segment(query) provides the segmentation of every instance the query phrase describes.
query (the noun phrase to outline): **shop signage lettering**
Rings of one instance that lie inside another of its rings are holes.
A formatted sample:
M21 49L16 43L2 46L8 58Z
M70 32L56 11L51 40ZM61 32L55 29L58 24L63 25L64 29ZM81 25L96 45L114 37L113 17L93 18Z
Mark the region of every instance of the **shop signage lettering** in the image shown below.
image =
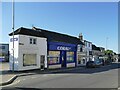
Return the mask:
M24 45L24 43L19 43L19 45Z
M18 41L18 38L14 38L14 41ZM12 39L11 37L10 42L13 42L13 38Z
M70 50L72 48L70 47L59 46L58 45L57 50Z

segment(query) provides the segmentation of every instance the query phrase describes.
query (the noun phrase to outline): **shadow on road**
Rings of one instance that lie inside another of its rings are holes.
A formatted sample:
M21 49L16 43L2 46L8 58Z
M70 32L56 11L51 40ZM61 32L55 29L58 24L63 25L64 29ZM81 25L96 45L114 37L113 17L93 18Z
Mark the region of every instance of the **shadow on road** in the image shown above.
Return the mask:
M103 72L115 69L118 69L119 68L119 64L117 63L113 63L110 65L102 66L97 68L93 68L79 67L73 68L63 69L65 68L61 69L47 70L42 71L38 70L26 71L26 73L32 73L31 75L36 74L90 74ZM20 75L23 76L27 75L27 74L24 75ZM29 75L31 74L28 74Z
M32 88L20 87L17 87L13 88L5 88L1 90L119 90L116 88Z
M16 71L17 72L7 71L8 72L4 71L2 73L3 75L4 73L4 75L9 73L10 74L18 74L20 76L24 76L38 74L87 74L98 73L108 71L114 69L120 68L120 64L116 63L112 63L111 65L102 66L97 68L90 68L82 67L70 68L66 69L64 68L60 69L48 70L41 71L40 69L34 70L20 71L18 72Z
M67 74L69 73L70 74L74 73L72 74L90 74L103 72L108 71L110 70L119 68L119 64L117 63L113 63L110 65L104 66L96 68L85 68L87 67L81 68L76 68L72 69L65 71L67 70L63 71L65 70L61 71L56 72L58 71L52 73L56 74L60 74L60 73L64 74L68 73Z

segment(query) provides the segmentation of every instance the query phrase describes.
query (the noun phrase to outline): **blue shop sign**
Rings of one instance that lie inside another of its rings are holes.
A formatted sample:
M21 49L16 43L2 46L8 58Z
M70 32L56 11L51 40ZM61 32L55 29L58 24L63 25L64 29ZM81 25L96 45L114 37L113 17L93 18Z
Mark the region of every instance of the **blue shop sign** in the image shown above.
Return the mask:
M58 45L58 43L49 43L49 50L58 50L71 51L76 51L77 47L76 49L76 45L72 44L68 44L60 43L60 41Z
M71 47L61 46L57 46L57 50L71 50Z
M18 38L13 38L15 39L12 38L11 37L10 42L13 42L13 40L16 41L18 41Z

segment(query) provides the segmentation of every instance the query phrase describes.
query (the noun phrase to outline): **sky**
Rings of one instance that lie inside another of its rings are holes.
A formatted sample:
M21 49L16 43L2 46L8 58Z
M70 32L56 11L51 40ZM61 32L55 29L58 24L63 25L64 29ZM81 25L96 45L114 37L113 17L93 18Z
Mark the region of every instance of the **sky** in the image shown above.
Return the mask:
M82 33L84 39L91 42L97 46L106 48L106 40L107 42L107 48L112 50L116 52L118 52L118 3L116 2L16 2L15 5L15 30L21 27L32 28L32 26L33 26L47 30L48 30L65 34L78 37L79 33ZM10 2L2 2L2 38L1 42L4 43L8 43L9 41L9 33L12 32L12 3Z

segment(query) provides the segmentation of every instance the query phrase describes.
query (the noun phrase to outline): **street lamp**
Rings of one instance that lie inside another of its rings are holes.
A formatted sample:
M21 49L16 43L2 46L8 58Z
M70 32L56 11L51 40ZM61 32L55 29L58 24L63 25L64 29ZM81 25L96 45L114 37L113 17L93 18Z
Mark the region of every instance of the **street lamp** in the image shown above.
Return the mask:
M13 36L13 41L12 39L13 43L13 58L12 67L12 71L14 71L14 0L12 0L12 24Z
M108 37L106 37L106 51L108 47Z

